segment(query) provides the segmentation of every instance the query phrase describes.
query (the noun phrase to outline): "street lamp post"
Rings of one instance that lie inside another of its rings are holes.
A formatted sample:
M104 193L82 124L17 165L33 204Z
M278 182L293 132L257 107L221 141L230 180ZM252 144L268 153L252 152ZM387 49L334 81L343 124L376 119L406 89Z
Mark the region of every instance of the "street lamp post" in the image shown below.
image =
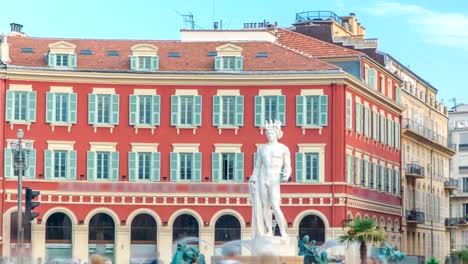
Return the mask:
M17 219L17 239L16 246L18 259L18 263L21 264L22 262L21 256L22 254L20 251L22 250L24 233L23 229L22 212L22 177L25 171L29 166L29 157L30 151L32 146L30 142L26 142L24 150L22 145L24 133L22 129L19 129L17 132L18 141L10 143L11 148L14 159L13 160L13 164L14 170L18 171L18 183L17 198L18 202Z

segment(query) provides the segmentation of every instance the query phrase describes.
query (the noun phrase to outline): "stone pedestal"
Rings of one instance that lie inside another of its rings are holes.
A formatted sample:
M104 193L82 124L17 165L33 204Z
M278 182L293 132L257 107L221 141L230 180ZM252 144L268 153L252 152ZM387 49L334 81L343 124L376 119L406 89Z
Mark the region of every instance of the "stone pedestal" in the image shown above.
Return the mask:
M259 257L253 256L243 256L236 258L240 263L245 264L303 264L303 257L301 256L257 256ZM223 257L212 257L211 259L211 263L219 263L217 262L223 259Z
M41 224L33 223L31 225L32 232L31 241L33 241L32 246L32 260L35 261L39 258L42 258L43 262L46 258L45 257L46 252L45 251L45 225Z
M278 236L273 237L257 237L251 241L252 255L257 256L296 256L297 241L296 238L290 237L285 240Z

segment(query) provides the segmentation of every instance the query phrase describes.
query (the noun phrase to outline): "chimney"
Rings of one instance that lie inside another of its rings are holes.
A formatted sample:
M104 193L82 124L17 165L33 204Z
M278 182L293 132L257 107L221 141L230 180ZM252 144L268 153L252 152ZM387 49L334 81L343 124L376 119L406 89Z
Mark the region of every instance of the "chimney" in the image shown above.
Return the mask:
M354 17L355 15L355 13L349 13L349 15Z
M16 23L10 23L11 31L12 32L23 33L22 31L23 25Z
M7 41L8 40L8 36L6 34L2 34L1 36L0 47L0 61L6 64L11 62L9 55L9 45Z
M214 22L214 27L213 25L214 30L218 30L218 22Z

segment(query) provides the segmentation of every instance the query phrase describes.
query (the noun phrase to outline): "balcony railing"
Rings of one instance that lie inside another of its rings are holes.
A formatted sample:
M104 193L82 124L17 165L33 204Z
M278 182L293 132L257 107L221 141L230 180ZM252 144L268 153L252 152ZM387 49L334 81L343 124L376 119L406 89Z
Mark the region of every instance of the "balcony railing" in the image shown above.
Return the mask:
M306 12L296 13L296 23L308 22L313 21L328 21L332 20L336 22L341 25L342 23L340 17L333 12L331 11L308 11Z
M442 136L432 129L429 128L415 121L408 118L404 118L403 121L403 127L404 129L408 129L432 141L438 144L442 145L449 148L447 138Z
M458 189L458 180L454 179L447 179L449 180L445 180L444 185L444 187L445 189L454 190Z
M406 213L406 219L407 223L418 223L420 224L425 222L425 213L421 211L415 210L407 210Z
M423 178L425 175L425 171L424 167L417 164L406 164L406 169L405 167L406 175L407 176L412 176L416 178Z
M459 218L446 218L445 221L445 226L448 228L457 228L459 224L460 220Z
M463 216L465 217L460 217L459 220L459 225L463 225L464 226L468 225L468 215Z

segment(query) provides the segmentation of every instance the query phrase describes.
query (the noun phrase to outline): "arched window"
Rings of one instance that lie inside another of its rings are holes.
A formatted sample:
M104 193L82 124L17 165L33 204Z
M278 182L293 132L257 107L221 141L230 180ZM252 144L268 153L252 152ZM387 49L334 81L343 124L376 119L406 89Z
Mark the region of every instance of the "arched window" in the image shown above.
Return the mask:
M236 240L240 240L241 232L241 228L239 220L234 216L230 215L223 215L216 221L215 228L215 244L222 244L226 242Z
M46 243L64 243L69 244L72 240L72 224L70 219L67 215L63 213L57 212L48 217L46 224Z
M115 225L113 219L108 215L104 213L100 213L93 216L90 221L89 226L89 244L113 244L115 235Z
M186 214L182 214L177 217L174 222L173 227L173 241L176 241L186 237L199 237L199 224L197 220L192 215Z
M325 226L323 221L319 216L315 215L306 215L301 221L299 225L299 237L302 239L303 236L308 235L310 240L309 241L315 240L318 245L323 244L325 241Z
M157 244L157 225L155 219L151 215L147 214L138 214L133 220L131 226L131 244Z

